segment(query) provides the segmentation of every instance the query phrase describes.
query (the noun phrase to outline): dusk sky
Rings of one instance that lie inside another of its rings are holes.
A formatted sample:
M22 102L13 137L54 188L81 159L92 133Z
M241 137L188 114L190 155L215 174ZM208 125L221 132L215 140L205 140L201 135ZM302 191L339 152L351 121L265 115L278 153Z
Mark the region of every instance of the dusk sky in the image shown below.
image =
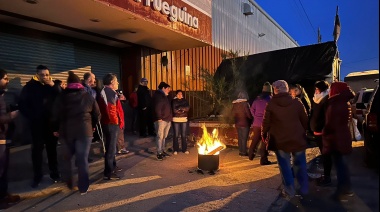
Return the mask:
M363 1L351 0L254 0L301 46L315 44L317 40L318 26L322 36L322 42L333 41L333 36L334 22L336 11L336 6L339 6L339 16L341 24L341 33L337 43L340 54L340 59L342 60L341 71L341 81L348 74L352 72L379 69L379 0L361 0Z

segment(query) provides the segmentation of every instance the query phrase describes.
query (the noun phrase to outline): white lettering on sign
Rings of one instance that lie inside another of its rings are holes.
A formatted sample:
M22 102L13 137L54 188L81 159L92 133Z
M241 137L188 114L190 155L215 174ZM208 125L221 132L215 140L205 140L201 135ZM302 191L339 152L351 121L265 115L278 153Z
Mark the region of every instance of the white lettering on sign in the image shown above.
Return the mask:
M163 14L169 16L169 20L173 22L177 22L177 21L185 24L196 29L200 28L199 27L199 19L189 14L186 7L180 8L174 5L169 5L169 3L165 1L159 0L145 0L143 3L144 6L150 7L152 6L154 10L159 11ZM134 0L137 2L141 2L141 0Z

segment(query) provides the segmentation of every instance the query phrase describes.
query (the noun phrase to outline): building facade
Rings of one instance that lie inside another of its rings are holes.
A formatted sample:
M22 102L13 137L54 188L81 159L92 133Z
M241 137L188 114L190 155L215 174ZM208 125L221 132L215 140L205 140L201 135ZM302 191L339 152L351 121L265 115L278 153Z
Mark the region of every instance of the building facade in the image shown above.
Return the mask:
M65 80L70 69L82 77L85 72L91 71L100 79L107 73L112 72L119 75L124 93L129 94L142 76L149 80L148 87L155 91L160 82L164 81L171 85L172 90L183 89L185 93L202 92L204 88L200 73L201 68L214 72L221 62L225 53L231 51L245 55L299 46L259 5L250 0L100 0L58 0L54 1L44 0L27 0L21 1L5 0L0 2L0 57L0 67L9 71L11 98L7 99L11 103L17 102L18 94L22 87L35 73L35 67L40 64L48 66L54 78ZM200 117L204 115L200 111L202 103L186 95L192 107L191 117Z

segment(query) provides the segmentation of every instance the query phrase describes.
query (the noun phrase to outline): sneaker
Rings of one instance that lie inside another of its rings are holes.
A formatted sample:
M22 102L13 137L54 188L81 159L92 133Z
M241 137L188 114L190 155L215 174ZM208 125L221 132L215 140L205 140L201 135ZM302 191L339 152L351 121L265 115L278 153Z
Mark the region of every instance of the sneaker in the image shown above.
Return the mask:
M86 191L82 192L80 192L81 197L82 196L87 194L88 192L88 188Z
M157 154L157 160L162 161L164 157L163 154Z
M323 187L332 185L331 179L332 178L323 176L317 180L317 185Z
M267 160L265 161L260 161L260 165L270 165L273 163L271 161Z
M102 179L107 180L119 180L120 178L118 175L113 172L109 175L108 176L104 176L104 178Z
M118 154L128 154L129 152L129 151L125 149L122 149L118 151Z
M162 153L164 157L170 157L172 155L168 154L170 153L164 152Z
M55 183L59 183L61 179L59 178L61 177L50 177L51 180Z
M249 160L253 160L255 156L255 154L249 154L248 158L249 156Z
M177 155L178 153L179 152L175 151L174 150L173 155Z
M347 196L346 196L342 194L335 193L330 197L335 201L344 202L348 202L348 200Z
M188 154L189 154L189 151L186 151L183 153Z
M122 171L122 168L121 168L117 166L116 166L114 170L115 172L119 172Z
M39 185L41 181L42 180L33 180L32 184L31 185L32 188L37 188Z
M345 194L343 195L350 197L354 196L354 192L352 191L348 191L343 193Z

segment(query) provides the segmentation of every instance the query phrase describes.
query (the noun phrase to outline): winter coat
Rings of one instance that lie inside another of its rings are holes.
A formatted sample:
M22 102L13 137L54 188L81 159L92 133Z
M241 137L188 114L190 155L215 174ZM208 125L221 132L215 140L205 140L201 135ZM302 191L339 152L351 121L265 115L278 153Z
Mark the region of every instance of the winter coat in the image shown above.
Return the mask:
M118 125L120 129L124 129L124 112L119 98L118 97L117 93L110 88L105 86L97 96L97 101L101 114L101 120L100 120L102 125L106 125L111 124Z
M67 139L82 139L88 137L93 137L93 130L100 119L100 113L98 105L93 97L88 92L83 89L68 89L67 87L57 99L54 104L53 113L53 123L55 130L59 132L60 137Z
M148 87L146 86L139 85L138 88L137 93L138 101L138 108L141 110L145 108L149 108L153 106L151 103L152 103L152 98L149 91Z
M269 95L265 96L261 95L254 100L250 108L251 113L253 117L253 122L252 126L255 127L261 127L263 120L265 109L267 105L271 98L271 96Z
M136 93L135 91L131 93L129 97L129 103L130 107L134 109L135 107L136 109L138 105L138 101L137 92Z
M190 108L189 104L187 100L183 98L182 99L174 98L172 101L172 107L173 117L188 117L188 112Z
M168 98L164 93L163 91L159 90L158 90L154 93L153 98L152 104L153 106L153 121L163 120L164 121L171 122L172 120L172 111L170 102Z
M327 95L326 95L317 103L313 101L310 117L310 127L313 132L322 132L322 130L325 124L325 113L326 113L328 97L329 97L327 92Z
M20 96L19 107L21 114L25 116L29 120L30 124L37 125L41 126L41 128L45 128L49 125L51 117L52 107L55 100L59 93L56 86L52 86L43 84L33 77L22 89Z
M247 99L238 99L233 101L232 114L234 118L235 122L235 127L250 127L250 126L252 123L252 115L249 108L250 108L249 104L247 101Z
M348 125L349 121L351 118L351 106L348 101L354 97L354 93L350 90L346 90L338 94L330 97L328 100L325 119L325 126L322 133L323 145L323 153L329 153L333 151L337 151L343 154L348 154L352 152L352 139Z
M262 127L262 138L267 140L267 136L269 132L269 145L271 150L282 150L286 152L297 152L305 150L307 146L306 137L306 131L308 124L308 119L306 111L300 99L291 97L288 93L280 93L275 95L274 95L267 105L265 110L263 122Z
M10 114L11 113L7 113L6 106L6 104L4 100L4 90L0 90L0 144L6 144L6 135L8 128L8 123L12 121Z

